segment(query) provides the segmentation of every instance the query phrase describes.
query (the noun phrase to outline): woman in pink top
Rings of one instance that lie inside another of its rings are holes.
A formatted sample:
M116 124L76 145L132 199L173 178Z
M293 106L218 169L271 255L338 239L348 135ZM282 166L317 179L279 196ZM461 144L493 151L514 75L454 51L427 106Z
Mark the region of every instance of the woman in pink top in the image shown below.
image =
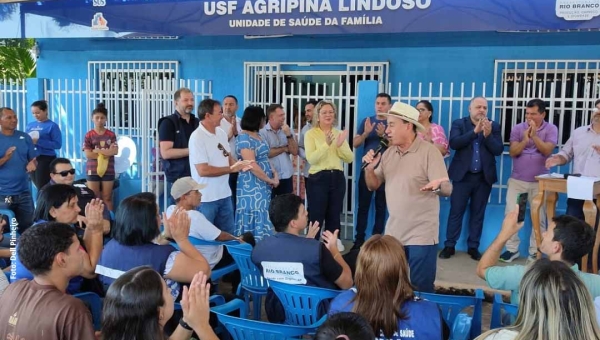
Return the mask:
M441 154L445 157L449 156L449 151L448 149L449 143L445 134L443 127L432 122L433 108L432 104L426 100L421 100L416 107L420 113L418 122L424 126L426 130L424 133L418 132L418 136L422 139L433 144L440 150Z

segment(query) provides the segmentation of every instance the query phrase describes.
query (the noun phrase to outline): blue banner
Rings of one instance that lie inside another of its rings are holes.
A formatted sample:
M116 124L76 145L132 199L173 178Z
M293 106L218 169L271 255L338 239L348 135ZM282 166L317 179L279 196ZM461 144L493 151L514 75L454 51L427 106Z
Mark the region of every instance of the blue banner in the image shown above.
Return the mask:
M600 28L600 0L222 0L218 1L202 0L54 0L0 5L0 38L99 37L118 37L136 35L185 36L210 35L291 35L389 33L412 32L506 31L519 30L559 30Z

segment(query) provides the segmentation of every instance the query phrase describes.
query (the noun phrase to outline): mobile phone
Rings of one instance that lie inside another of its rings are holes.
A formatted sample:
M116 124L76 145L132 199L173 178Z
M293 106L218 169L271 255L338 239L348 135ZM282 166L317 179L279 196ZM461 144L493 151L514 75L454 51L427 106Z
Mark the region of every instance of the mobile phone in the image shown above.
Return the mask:
M528 197L528 193L522 193L518 195L517 199L517 203L519 207L518 218L517 222L523 222L525 219L525 214L527 205Z

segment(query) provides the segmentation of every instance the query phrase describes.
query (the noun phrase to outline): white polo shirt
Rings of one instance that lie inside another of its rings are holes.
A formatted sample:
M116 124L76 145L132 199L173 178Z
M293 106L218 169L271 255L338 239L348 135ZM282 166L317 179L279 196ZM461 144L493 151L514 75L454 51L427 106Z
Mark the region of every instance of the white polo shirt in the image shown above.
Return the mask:
M188 210L187 213L190 218L191 222L189 236L206 241L215 241L218 236L220 235L221 231L209 221L206 218L203 214L195 210ZM196 249L205 257L211 269L221 260L223 253L223 246L203 245L195 245ZM176 208L175 204L168 207L166 213L168 219Z
M229 157L224 155L224 151L219 148L219 143L227 153L231 153L231 151L226 132L218 126L216 129L215 134L211 133L205 129L201 122L198 127L191 135L189 141L189 158L192 178L200 184L208 184L205 188L200 190L202 194L202 202L212 202L229 197L232 195L229 185L229 174L222 175L217 177L201 177L196 169L196 165L205 163L211 166L218 167L229 167Z

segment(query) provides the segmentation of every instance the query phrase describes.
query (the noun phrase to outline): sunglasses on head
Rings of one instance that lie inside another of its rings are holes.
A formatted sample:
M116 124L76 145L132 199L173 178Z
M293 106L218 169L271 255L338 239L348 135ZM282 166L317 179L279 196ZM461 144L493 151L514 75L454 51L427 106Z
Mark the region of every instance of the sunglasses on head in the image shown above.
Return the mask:
M58 172L52 172L55 174L59 174L63 177L65 177L69 175L69 174L74 175L76 171L75 169L69 169L71 170L67 170Z
M218 146L217 146L220 151L222 151L224 157L229 157L230 155L228 151L226 150L225 149L221 143L219 143Z

